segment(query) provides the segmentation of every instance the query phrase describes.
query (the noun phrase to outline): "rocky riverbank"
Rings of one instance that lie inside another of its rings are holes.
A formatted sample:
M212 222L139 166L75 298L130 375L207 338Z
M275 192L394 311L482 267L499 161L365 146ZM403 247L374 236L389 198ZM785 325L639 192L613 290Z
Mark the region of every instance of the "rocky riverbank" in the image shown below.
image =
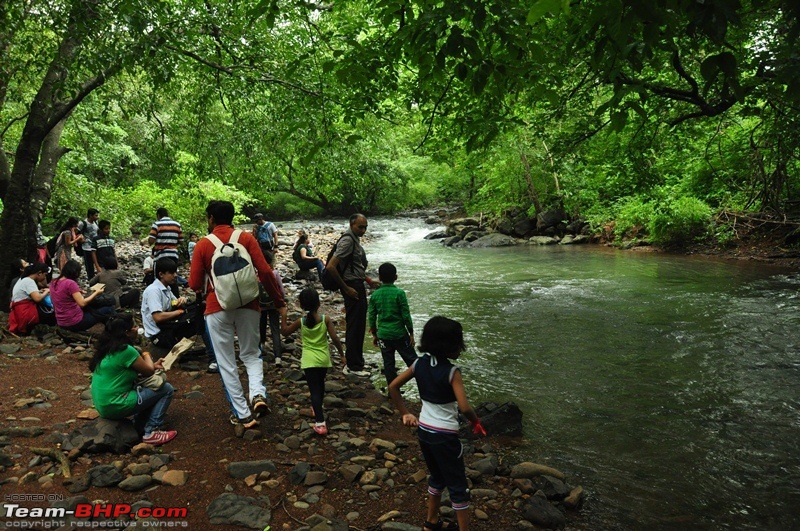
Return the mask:
M208 529L211 522L219 529L420 529L424 516L426 472L413 431L403 426L391 403L366 380L342 373L338 365L328 374L325 403L330 435L320 439L311 430L307 391L299 367L299 347L292 336L284 344L283 368L265 360L265 378L274 410L257 429L236 433L230 424L218 375L206 373L202 349L190 352L168 376L177 391L168 414L169 428L178 430L178 439L158 449L138 443L128 424L97 419L89 390L90 337L62 337L53 330L39 330L39 335L28 338L5 337L0 345L0 482L5 492L20 496L4 500L25 507L74 507L81 502L125 503L137 508L175 507L189 509L186 515L172 523L185 522L189 529ZM562 473L543 464L509 462L504 451L508 438L497 433L514 433L504 422L514 410L501 410L492 422L492 405L485 406L482 414L491 435L485 439L465 441L465 455L472 488L473 529L517 529L581 527L580 508L584 499L583 489ZM300 316L295 295L308 284L321 289L314 273L299 274L291 258L291 244L281 244L276 267L283 278L292 319ZM135 242L119 242L120 263L133 283L139 284L144 249ZM332 316L341 334L345 328L340 294L321 291L324 312ZM319 255L325 256L338 234L331 226L308 227ZM151 517L131 521L127 516L105 528L117 529L157 524ZM453 516L445 498L443 515ZM97 525L114 518L97 517Z
M497 247L517 245L571 245L588 243L610 245L626 250L694 255L737 260L749 260L768 263L792 269L800 269L800 251L797 246L800 241L800 222L777 219L768 214L743 214L733 224L732 237L722 242L713 237L692 241L681 246L665 247L650 244L647 240L640 237L631 237L619 242L615 239L612 222L599 233L592 231L588 223L580 217L570 217L563 211L557 209L546 211L531 219L524 211L512 210L499 219L489 220L481 216L466 217L457 209L442 209L432 212L416 212L409 215L424 218L427 224L445 225L445 230L433 230L425 239L440 240L445 247ZM726 213L726 218L737 217L730 213Z

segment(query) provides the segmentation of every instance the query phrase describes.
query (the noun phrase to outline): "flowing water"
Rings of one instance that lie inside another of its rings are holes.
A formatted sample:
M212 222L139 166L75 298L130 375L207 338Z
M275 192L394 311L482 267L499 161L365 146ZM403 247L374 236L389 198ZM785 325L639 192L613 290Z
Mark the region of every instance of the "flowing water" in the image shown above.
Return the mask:
M368 252L371 270L387 260L398 266L398 286L406 290L418 338L426 319L438 313L463 322L468 348L459 360L471 402L514 400L524 412L525 441L513 458L545 463L567 472L570 485L582 484L589 495L578 527L590 529L800 529L800 355L796 337L800 304L798 276L762 264L733 262L582 246L524 246L488 249L449 249L422 237L436 227L405 219L370 219ZM368 358L379 363L380 356L370 344Z

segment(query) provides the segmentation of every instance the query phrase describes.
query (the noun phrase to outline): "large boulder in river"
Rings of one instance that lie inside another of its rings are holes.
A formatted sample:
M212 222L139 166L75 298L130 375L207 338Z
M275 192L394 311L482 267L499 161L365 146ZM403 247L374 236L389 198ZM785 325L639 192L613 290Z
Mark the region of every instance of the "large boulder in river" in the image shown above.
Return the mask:
M480 226L480 221L477 219L467 217L469 218L457 218L449 221L448 226L462 225L465 226L472 226L476 227Z
M481 230L472 230L463 236L463 240L466 242L473 242L486 235L488 233L484 230L480 229Z
M514 228L514 223L509 219L504 217L497 221L494 225L495 230L500 233L508 235L511 235Z
M547 499L537 496L533 496L524 503L522 510L522 514L525 520L543 528L550 529L563 529L566 524L566 519L563 513L549 503Z
M588 243L590 239L587 235L579 235L575 236L568 234L558 243L561 245L568 245L575 244Z
M519 237L525 237L531 234L536 228L536 224L535 220L525 218L518 221L514 224L513 231L513 235Z
M572 234L578 235L583 233L584 228L588 228L588 224L583 218L578 218L567 224L566 231Z
M533 245L551 245L558 244L559 240L551 236L533 236L528 240L528 244Z
M480 220L473 218L458 218L448 222L446 230L448 235L453 236L459 236L462 238L468 233L480 227Z
M537 215L536 224L536 228L542 235L546 229L558 227L557 226L561 223L569 219L565 211L561 209L554 209L542 212Z
M457 243L461 241L461 237L459 236L451 236L441 240L441 241L444 246L450 247Z
M518 244L518 242L515 238L498 233L492 233L478 239L471 244L471 247L479 248L490 247L512 246Z
M492 402L485 402L477 406L475 410L480 419L482 424L486 430L488 435L523 436L522 420L524 414L514 402L507 402L499 405ZM475 438L470 429L466 428L460 436L470 438Z
M447 232L443 230L438 230L440 231L435 231L428 234L423 238L427 240L442 239L447 237Z

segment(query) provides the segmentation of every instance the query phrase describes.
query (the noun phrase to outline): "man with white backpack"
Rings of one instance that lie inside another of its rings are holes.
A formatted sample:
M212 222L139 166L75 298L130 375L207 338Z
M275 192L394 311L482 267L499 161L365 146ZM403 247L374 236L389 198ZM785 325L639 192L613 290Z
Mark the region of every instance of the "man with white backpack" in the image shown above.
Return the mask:
M269 412L269 405L263 379L263 364L260 358L259 341L259 323L260 315L258 282L262 284L281 314L286 314L286 305L271 269L265 260L257 241L250 233L233 228L234 206L228 201L210 201L206 209L209 234L198 242L194 250L188 286L197 293L206 292L206 305L205 316L223 383L233 411L230 422L250 428L258 424L257 418ZM249 386L248 398L246 399L237 369L234 342L238 338L239 356L247 371Z

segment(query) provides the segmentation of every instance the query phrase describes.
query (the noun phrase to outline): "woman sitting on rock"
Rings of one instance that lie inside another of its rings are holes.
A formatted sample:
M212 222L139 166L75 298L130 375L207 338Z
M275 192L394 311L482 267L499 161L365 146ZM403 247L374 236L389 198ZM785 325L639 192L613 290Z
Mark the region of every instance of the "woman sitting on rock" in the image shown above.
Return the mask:
M320 275L325 268L325 263L318 257L313 255L310 244L308 235L304 233L301 233L295 245L293 255L293 259L298 265L301 271L305 271L310 270L316 267L317 270Z
M96 323L104 321L114 313L114 305L95 308L89 308L90 304L103 292L103 287L94 290L85 298L77 282L82 268L80 263L74 260L68 260L61 271L61 276L53 280L50 285L50 293L55 312L57 325L68 330L75 332L85 331Z
M99 338L93 359L89 362L89 367L92 372L91 391L94 406L103 418L117 420L133 415L135 428L143 437L142 442L158 446L167 443L176 437L177 431L164 431L160 430L175 389L166 381L157 389L135 385L138 376L152 376L157 369L163 369L162 361L153 362L149 352L140 353L131 345L137 336L137 328L131 314L124 313L113 317L106 324L104 332Z
M21 278L15 285L12 293L11 304L11 309L9 317L9 331L16 334L28 334L37 323L49 324L56 324L52 312L48 313L42 309L40 305L45 303L45 299L49 293L49 289L40 290L39 283L44 282L49 268L43 263L36 263L27 266Z

